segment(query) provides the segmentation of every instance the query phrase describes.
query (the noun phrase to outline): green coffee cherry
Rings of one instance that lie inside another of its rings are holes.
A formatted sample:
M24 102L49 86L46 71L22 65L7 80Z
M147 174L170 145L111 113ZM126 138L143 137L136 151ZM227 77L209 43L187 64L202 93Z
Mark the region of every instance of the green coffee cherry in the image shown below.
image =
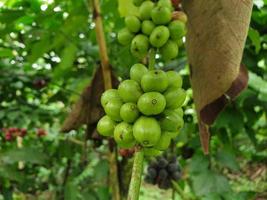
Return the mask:
M130 72L130 77L133 81L134 80L140 84L141 82L141 80L144 74L145 74L149 71L148 70L145 65L141 64L142 63L138 63L136 64L135 64L131 67Z
M175 20L170 23L168 27L169 29L171 39L176 40L181 39L184 35L185 37L186 32L185 25L184 23L178 20Z
M120 110L120 115L123 121L130 123L132 123L136 121L136 120L139 116L139 111L136 104L134 103L126 103L124 104L123 104Z
M125 45L130 44L133 38L134 38L134 34L133 34L126 28L123 29L118 32L118 42L123 45Z
M141 27L141 23L139 19L137 18L139 17L133 16L127 16L125 19L125 23L128 30L134 33L135 33L139 31Z
M162 47L161 47L160 51L163 59L164 61L168 61L173 59L177 57L178 53L178 47L177 43L171 40L168 40L166 44Z
M149 36L151 34L155 27L155 24L150 20L144 20L142 23L141 27L142 33Z
M151 1L144 1L139 8L139 13L141 20L149 20L151 17L151 12L154 7L154 3Z
M132 39L131 48L131 53L137 58L141 60L142 59L146 56L148 51L149 45L149 41L147 36L140 34L136 36L135 36L133 40Z
M150 44L153 46L158 48L163 46L168 40L170 35L169 30L166 26L157 26L152 32L149 38Z

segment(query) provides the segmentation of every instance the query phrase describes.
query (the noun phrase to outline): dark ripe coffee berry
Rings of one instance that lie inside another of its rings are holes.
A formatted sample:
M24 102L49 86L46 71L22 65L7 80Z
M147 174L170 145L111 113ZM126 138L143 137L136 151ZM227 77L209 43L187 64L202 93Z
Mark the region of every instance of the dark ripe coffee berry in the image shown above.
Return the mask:
M158 179L163 180L165 180L168 176L168 172L164 169L160 169L158 175Z
M181 150L182 157L185 159L188 159L192 157L195 151L193 148L187 146L183 146Z
M158 156L156 156L156 160L158 161L163 157L160 155Z
M158 164L159 168L164 168L168 165L168 161L164 158L162 158L158 160Z
M176 155L174 155L170 152L164 152L161 156L157 156L157 157L150 161L149 166L147 170L147 176L149 176L149 181L145 181L152 184L157 184L159 188L164 189L168 189L172 187L171 180L176 181L180 180L182 175L181 173L181 169L178 161ZM154 178L155 170L156 172L155 180L151 179ZM152 175L151 177L152 173L154 173L153 176ZM151 183L154 181L156 183Z
M174 172L180 169L179 168L179 167L177 163L169 163L167 167L168 171L170 172Z
M148 170L148 175L152 178L156 178L157 174L157 170L155 168L149 167Z

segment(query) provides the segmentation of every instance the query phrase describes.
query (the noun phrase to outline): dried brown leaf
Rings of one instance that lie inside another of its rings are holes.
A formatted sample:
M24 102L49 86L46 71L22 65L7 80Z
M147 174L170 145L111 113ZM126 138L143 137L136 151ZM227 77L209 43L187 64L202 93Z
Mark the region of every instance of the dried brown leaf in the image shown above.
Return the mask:
M227 0L184 0L183 7L188 17L188 21L187 25L188 29L186 46L187 50L190 67L190 71L191 83L193 91L194 100L199 118L200 135L204 151L208 154L209 136L208 125L212 124L220 112L231 98L235 98L247 85L247 73L244 67L240 67L244 46L247 35L252 9L252 0L243 0L239 1Z

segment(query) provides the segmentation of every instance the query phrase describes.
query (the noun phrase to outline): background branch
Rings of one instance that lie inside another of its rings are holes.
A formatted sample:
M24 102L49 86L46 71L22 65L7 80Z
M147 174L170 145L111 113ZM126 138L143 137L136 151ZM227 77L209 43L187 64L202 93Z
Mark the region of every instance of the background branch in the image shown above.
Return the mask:
M107 52L106 42L104 33L102 20L100 10L100 5L99 0L88 0L89 5L91 3L93 7L93 16L96 26L95 25L97 44L98 42L99 47L99 51L101 62L101 67L103 76L104 86L105 90L113 88L112 87L112 74L111 72L109 60ZM110 148L109 163L110 165L109 182L112 188L112 199L115 200L120 200L120 192L118 176L118 168L116 147L113 144L114 148Z

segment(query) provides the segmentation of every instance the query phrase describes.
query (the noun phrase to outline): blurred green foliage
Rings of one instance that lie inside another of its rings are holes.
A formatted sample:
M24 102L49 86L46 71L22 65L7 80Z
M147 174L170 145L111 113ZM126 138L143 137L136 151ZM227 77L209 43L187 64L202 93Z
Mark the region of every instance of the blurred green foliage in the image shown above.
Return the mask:
M23 141L23 148L17 148L17 141L6 141L4 129L0 133L0 199L40 199L99 199L103 200L110 199L110 189L106 180L109 168L106 155L107 151L106 145L102 145L97 150L92 151L93 142L89 141L89 150L83 148L85 128L64 135L59 132L62 123L71 104L78 99L83 88L88 85L99 61L99 53L94 30L95 25L92 19L91 5L87 1L67 0L5 0L0 2L0 128L6 128L15 127L28 129ZM179 58L164 65L159 61L158 68L179 70L184 78L184 88L187 89L188 96L184 119L186 123L177 140L177 154L184 169L184 178L179 183L184 192L192 198L204 200L241 200L254 199L258 197L267 198L266 170L267 156L267 116L267 1L255 1L251 23L243 59L243 63L249 68L249 86L242 94L223 111L211 129L212 134L211 145L211 155L207 157L202 154L199 140L197 124L189 81L189 77L184 47L180 51ZM116 40L116 34L124 25L120 15L126 15L125 10L129 8L125 1L101 0L101 6L105 32L111 64L114 72L120 78L127 78L130 66L137 61L130 55L129 47L121 47ZM151 199L151 188L145 186L142 190L142 199ZM37 133L40 128L44 129L48 134L41 138ZM18 161L23 161L25 165L24 169L18 170ZM135 12L133 6L128 12ZM90 161L85 164L84 159Z

